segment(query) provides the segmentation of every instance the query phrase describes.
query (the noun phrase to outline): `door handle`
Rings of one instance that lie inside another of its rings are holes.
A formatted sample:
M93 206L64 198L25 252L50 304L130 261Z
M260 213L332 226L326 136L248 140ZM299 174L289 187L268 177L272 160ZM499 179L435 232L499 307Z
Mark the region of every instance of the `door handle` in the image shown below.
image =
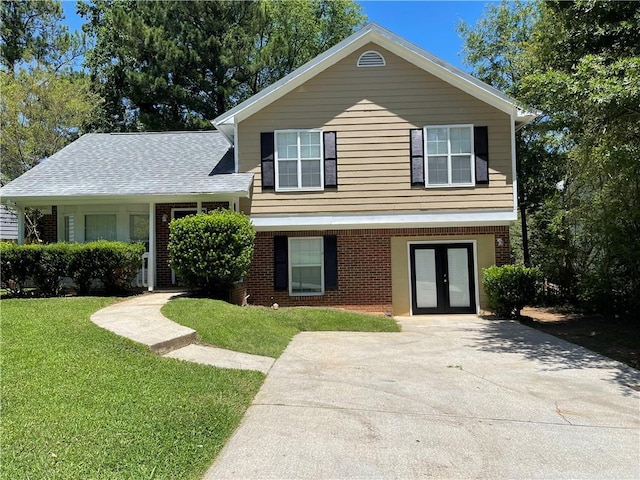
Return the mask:
M443 282L446 283L448 282L447 276L446 272L444 275L444 278Z

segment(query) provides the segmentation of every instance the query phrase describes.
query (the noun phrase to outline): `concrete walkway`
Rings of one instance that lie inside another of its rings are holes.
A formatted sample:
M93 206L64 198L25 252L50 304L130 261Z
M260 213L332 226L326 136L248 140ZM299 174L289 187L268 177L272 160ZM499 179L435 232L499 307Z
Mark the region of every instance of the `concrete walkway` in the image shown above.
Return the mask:
M146 294L111 305L91 315L91 321L101 327L139 343L146 345L153 351L164 356L218 367L249 370L257 370L267 374L274 362L273 358L231 351L207 345L196 344L197 334L195 330L178 324L166 318L161 312L160 308L179 293L173 292L161 292L159 293Z

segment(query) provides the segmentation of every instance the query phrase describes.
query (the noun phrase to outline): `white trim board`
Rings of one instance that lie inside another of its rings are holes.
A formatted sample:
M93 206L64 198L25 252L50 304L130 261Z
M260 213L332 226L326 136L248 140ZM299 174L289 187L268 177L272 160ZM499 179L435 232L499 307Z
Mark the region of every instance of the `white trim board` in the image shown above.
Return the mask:
M317 215L251 215L251 220L257 231L308 230L323 230L393 228L425 228L467 226L507 226L518 218L514 210L507 211L450 213L446 212L422 213L389 213Z

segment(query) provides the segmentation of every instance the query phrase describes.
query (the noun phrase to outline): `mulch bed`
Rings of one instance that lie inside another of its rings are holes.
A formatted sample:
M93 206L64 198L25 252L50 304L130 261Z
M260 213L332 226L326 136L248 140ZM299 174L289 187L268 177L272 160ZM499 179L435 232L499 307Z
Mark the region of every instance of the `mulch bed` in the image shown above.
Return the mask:
M640 370L640 322L624 321L617 319L606 318L598 315L569 312L551 308L535 307L527 307L522 310L521 323L576 344L580 345L626 364Z

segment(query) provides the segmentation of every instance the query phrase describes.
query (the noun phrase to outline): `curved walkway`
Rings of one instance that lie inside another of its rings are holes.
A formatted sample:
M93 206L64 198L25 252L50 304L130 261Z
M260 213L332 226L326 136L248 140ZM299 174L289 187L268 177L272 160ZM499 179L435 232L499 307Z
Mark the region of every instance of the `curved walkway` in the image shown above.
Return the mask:
M153 351L163 356L224 368L257 370L267 374L274 362L273 358L231 351L208 345L197 344L197 331L178 324L165 317L161 312L161 307L174 297L180 294L176 292L161 292L145 294L117 303L96 312L91 316L91 321L101 327L139 343L146 345Z

